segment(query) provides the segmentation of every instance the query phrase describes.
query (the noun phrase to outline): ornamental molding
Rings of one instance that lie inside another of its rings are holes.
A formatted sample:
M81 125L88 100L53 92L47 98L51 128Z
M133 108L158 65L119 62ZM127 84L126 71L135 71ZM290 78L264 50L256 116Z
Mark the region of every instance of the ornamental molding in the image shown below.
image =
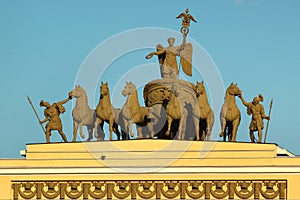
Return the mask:
M124 181L99 181L101 180L83 181L76 180L70 181L60 181L56 180L50 181L35 181L13 181L12 183L13 199L166 199L164 198L173 199L287 199L287 180L179 180L165 181L155 180L151 181L147 180L143 181L136 181L132 180Z

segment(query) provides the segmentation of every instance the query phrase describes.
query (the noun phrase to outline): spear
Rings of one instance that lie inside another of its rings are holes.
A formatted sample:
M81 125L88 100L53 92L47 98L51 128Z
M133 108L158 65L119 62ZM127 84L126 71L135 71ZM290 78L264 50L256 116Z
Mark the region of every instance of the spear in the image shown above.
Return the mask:
M36 110L33 105L31 100L30 99L28 95L27 98L29 102L29 103L31 106L39 122L41 121L40 118L37 113ZM40 125L44 133L46 134L46 132L44 127L41 123Z
M265 135L264 139L264 143L266 143L266 139L268 131L270 119L269 119L267 123ZM273 98L270 103L270 107L268 116L270 117L273 103Z

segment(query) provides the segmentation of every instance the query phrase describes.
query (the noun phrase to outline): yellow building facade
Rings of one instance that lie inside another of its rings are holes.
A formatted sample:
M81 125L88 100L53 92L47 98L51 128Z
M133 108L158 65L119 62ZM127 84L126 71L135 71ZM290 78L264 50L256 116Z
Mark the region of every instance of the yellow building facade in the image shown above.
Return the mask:
M298 187L300 183L300 158L293 155L274 144L265 144L230 142L209 142L166 140L148 140L143 140L65 143L39 144L28 144L24 153L25 159L1 159L0 164L0 182L1 188L0 199L130 199L300 199L300 191Z

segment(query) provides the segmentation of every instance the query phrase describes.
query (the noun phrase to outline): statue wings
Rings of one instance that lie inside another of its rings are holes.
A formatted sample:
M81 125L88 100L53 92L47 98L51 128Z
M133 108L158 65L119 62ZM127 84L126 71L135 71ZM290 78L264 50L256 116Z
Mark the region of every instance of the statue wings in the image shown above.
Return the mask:
M189 76L192 76L192 54L193 48L191 43L187 43L182 51L180 51L180 55L181 59L180 60L182 67L183 71Z
M181 18L185 16L185 13L181 13L175 18L179 19L177 18Z
M179 14L176 18L176 19L183 18L187 18L188 20L192 20L194 22L198 22L196 20L192 15L184 13Z
M196 23L197 22L195 18L191 15L190 14L190 19Z

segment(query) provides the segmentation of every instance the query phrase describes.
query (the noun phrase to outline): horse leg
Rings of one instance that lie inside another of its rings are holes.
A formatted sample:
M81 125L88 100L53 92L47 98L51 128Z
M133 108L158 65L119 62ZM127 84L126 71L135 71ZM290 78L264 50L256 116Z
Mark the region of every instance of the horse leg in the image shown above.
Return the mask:
M203 119L200 118L199 123L199 136L201 141L204 141L205 139L205 125L204 127Z
M98 118L96 118L94 124L94 137L97 138L98 136L98 132L97 134L98 130L98 124L99 126Z
M207 139L209 142L210 138L212 129L214 122L214 115L212 111L211 111L210 115L207 119Z
M101 125L100 121L101 121L97 116L94 123L94 137L98 138L99 134L98 136L98 127L100 123Z
M121 128L122 140L128 140L129 139L129 135L123 130Z
M223 117L220 118L221 124L221 132L219 136L222 137L224 137L226 127L226 123L227 123L225 118ZM226 141L226 140L227 139L223 140Z
M123 119L121 119L120 121L119 119L119 124L118 124L120 127L121 128L122 140L126 140L130 139L128 133L127 133L125 128Z
M76 139L78 127L78 123L75 121L73 121L73 140L71 141L76 142Z
M116 133L118 141L119 140L121 140L121 134L118 128L118 125L115 123L113 123L113 131Z
M233 126L233 123L232 125L233 121L232 123L231 121L227 127L227 135L228 141L232 141Z
M143 137L142 126L136 125L137 132L139 140L140 139L144 138Z
M128 127L129 125L128 120L124 119L123 119L124 133L125 131L126 135L128 135L129 138L129 127Z
M112 117L109 119L109 127L110 137L110 141L114 140L113 139L112 136L114 121Z
M235 119L232 123L232 140L230 140L235 142L236 141L236 137L238 129L238 127L240 123L240 119L238 118L239 119Z
M183 140L184 138L183 134L182 125L183 124L182 121L184 120L180 119L179 123L178 134L178 140Z
M166 132L166 136L169 136L170 134L171 129L171 125L173 120L171 116L167 116L168 128Z
M93 134L92 136L93 132L93 126L87 126L88 132L88 136L89 134L87 141L91 141L93 138Z
M154 138L155 134L154 127L155 124L157 124L157 117L156 119L154 112L156 111L153 111L152 106L149 110L149 118L148 116L149 122L147 124L148 130L150 133L150 137L153 138Z
M154 138L154 133L155 135L154 131L153 124L154 123L151 122L147 123L147 127L149 132L150 132L150 138Z
M79 126L80 131L79 132L81 137L84 138L85 138L85 134L84 136L83 132L82 128L83 130L82 126L83 128L83 123L81 122L80 121Z
M196 141L199 141L200 140L199 131L199 127L200 119L199 121L200 118L194 115L193 117L195 128L196 134L195 132L196 136ZM205 137L205 131L204 129L204 134L201 135L204 135L203 141Z
M184 140L185 138L186 123L187 121L187 115L186 111L183 111L180 119L178 131L178 137L179 135L178 139L180 140ZM200 138L195 138L198 139Z
M206 127L204 126L205 127L200 127L199 135L200 134L199 136L200 138L200 141L205 141L206 135Z
M227 127L225 125L225 128L223 136L223 142L226 142L226 135L228 138L229 141L228 129L228 125ZM226 134L226 130L227 128L227 133Z
M105 134L103 129L104 123L105 122L101 120L100 127L100 129L97 129L100 131L97 131L98 137L97 136L97 141L103 141L105 138Z
M128 126L129 132L131 137L134 137L134 133L132 131L132 121L131 118L128 122Z

